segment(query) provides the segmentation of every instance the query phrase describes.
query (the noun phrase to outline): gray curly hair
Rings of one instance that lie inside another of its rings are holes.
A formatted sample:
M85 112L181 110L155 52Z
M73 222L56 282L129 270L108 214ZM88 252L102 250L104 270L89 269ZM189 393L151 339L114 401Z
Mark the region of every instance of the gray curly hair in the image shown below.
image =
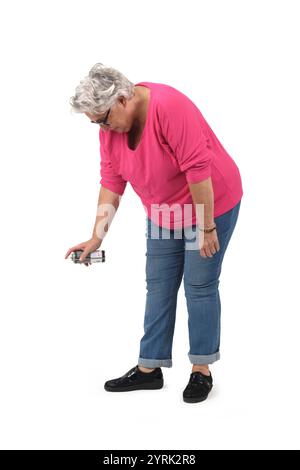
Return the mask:
M130 99L134 93L134 84L129 80L119 71L109 66L107 66L101 63L96 63L90 70L88 76L81 80L75 91L75 95L70 98L71 111L78 113L82 113L87 112L93 114L101 114L105 112L116 103L118 97L123 95L126 99Z

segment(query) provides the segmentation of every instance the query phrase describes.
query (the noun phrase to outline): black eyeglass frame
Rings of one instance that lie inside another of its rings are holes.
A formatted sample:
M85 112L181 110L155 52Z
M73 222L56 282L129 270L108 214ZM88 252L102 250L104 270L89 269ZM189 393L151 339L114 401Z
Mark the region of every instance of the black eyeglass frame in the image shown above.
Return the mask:
M103 120L91 121L89 122L94 123L101 125L105 125L109 126L109 123L107 121L111 108L109 108Z

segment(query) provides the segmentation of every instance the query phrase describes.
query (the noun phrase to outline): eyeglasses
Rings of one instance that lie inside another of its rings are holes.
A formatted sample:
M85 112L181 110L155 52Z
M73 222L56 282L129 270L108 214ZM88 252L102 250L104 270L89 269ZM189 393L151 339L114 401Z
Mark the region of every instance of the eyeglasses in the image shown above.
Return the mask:
M109 126L109 123L107 121L110 111L111 108L110 107L106 114L103 120L91 121L89 122L94 123L101 125L105 125Z

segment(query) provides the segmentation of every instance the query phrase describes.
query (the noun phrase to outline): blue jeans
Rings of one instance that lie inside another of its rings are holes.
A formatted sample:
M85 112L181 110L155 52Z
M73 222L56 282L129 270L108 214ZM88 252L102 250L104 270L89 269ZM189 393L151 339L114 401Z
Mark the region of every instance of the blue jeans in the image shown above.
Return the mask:
M189 347L188 357L192 364L210 364L220 359L220 325L221 307L219 291L218 287L223 258L237 221L241 200L232 209L214 219L216 224L220 250L211 257L201 257L199 248L195 249L195 237L196 225L186 228L169 230L158 226L146 217L147 230L146 275L147 290L144 323L144 334L140 342L138 364L145 367L172 367L172 347L175 323L178 290L183 276L185 294L188 313Z

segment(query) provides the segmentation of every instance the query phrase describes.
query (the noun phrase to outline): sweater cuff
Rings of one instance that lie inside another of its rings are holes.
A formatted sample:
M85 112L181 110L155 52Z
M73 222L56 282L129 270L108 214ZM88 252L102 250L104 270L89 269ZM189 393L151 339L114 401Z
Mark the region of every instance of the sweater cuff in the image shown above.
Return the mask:
M101 179L100 182L101 186L102 186L110 190L111 191L120 195L123 195L124 191L125 191L127 182L121 183L112 183Z
M185 172L186 179L188 183L196 183L201 182L207 179L211 176L211 168L210 166L208 167L200 170L196 168L195 169L191 168Z

